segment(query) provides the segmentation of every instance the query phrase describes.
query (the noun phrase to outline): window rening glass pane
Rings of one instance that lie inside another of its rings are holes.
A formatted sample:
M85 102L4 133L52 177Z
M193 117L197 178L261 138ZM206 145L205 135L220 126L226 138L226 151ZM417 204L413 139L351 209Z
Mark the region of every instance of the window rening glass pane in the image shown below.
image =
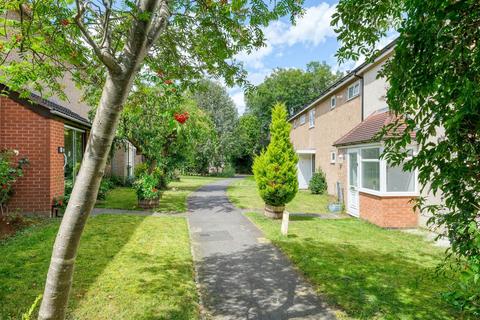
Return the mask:
M357 157L357 153L349 153L349 182L351 186L357 186L357 180L358 182L357 176L358 164Z
M380 155L380 151L379 148L370 148L366 149L362 149L362 159L377 160L378 160Z
M368 189L379 191L380 189L380 163L375 161L371 162L362 162L362 187ZM362 152L363 154L363 149Z
M386 174L387 176L387 192L415 192L415 177L414 172L410 171L404 171L402 165L393 167L387 166Z

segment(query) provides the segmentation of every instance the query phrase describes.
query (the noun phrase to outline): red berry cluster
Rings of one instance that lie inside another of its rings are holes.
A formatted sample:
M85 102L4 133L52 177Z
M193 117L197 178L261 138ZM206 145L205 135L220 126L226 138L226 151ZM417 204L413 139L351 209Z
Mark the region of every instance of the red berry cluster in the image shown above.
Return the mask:
M70 23L71 22L67 19L62 19L60 22L60 23L63 27L67 27Z
M185 113L175 113L174 116L175 120L181 124L183 124L187 121L189 117L189 113L187 112L183 112Z

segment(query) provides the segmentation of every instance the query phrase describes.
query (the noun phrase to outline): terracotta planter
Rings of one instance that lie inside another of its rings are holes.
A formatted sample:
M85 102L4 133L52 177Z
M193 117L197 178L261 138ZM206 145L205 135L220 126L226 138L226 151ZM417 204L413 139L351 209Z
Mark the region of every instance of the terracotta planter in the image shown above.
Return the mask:
M159 206L160 197L159 197L155 199L139 199L138 202L138 206L143 209L150 210L148 209L153 209Z
M284 210L285 210L285 206L273 206L266 204L265 205L264 216L274 219L282 219Z

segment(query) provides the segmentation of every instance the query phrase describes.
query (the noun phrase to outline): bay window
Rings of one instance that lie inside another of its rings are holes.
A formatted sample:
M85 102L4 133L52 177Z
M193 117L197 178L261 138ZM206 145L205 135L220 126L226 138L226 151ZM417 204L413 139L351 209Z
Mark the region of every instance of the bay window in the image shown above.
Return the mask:
M416 175L415 171L405 171L402 164L398 166L389 166L386 160L380 158L382 150L380 146L376 147L364 147L359 149L360 161L361 165L360 170L360 184L363 191L368 193L370 191L374 194L388 195L389 194L415 194L417 189L416 180ZM406 160L410 159L413 153L413 150L409 150L409 156Z
M368 189L380 191L380 148L369 148L361 150L362 172L362 187Z

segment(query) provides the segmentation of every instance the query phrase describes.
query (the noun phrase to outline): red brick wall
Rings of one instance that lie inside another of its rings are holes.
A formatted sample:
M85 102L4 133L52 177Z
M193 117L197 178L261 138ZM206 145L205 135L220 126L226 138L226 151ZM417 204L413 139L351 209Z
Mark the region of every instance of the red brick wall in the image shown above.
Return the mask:
M360 193L360 218L364 219L381 227L390 228L410 228L418 226L418 213L413 211L413 203L411 203L412 197L408 196L396 197L381 197L361 192Z
M58 153L58 147L64 147L64 124L61 122L53 120L49 120L49 132L50 136L49 138L50 144L49 148L50 176L50 198L52 199L61 195L64 193L64 171L63 167L64 163L64 157L62 153Z
M15 149L19 151L19 157L27 157L31 164L26 168L24 177L20 178L14 187L15 193L8 205L11 210L19 209L23 212L38 213L49 213L53 196L63 193L63 160L62 155L57 153L57 146L63 146L63 123L40 115L6 97L0 97L0 149Z

